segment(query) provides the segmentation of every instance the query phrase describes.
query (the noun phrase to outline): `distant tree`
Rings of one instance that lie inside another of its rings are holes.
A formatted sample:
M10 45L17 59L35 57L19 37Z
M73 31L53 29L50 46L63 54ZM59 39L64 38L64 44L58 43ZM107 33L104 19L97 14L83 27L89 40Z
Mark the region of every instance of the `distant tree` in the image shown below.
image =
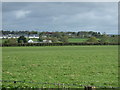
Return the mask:
M99 33L98 31L98 35L101 35L100 31Z
M2 39L2 43L5 44L9 44L9 43L8 39Z
M17 40L13 38L9 39L8 38L8 43L11 44L16 44L17 42Z
M119 39L118 41L118 36L113 35L112 37L109 37L109 42L114 43L118 43Z
M64 36L60 38L62 42L67 43L68 41L68 37L66 36Z
M58 39L55 37L53 37L51 38L52 42L58 42Z
M97 32L93 32L92 35L93 36L97 36L98 35Z
M95 37L91 37L86 41L89 42L94 42L94 43L98 42L97 38Z
M18 43L27 43L27 41L26 37L22 36L21 35L18 39Z
M30 32L27 32L28 38L30 36Z
M51 35L54 37L61 38L62 36L63 35L59 32L55 32Z
M104 33L101 37L100 42L103 43L108 43L110 38L110 37L105 34Z
M39 32L35 31L32 31L29 33L33 34L37 34Z
M17 44L17 39L11 38L9 39L3 40L3 44Z
M44 40L43 35L45 35L44 31L43 33L42 31L40 34L39 32L39 37L38 41L40 41L40 42Z
M96 36L98 38L100 38L101 37L101 33L99 31Z
M43 41L43 38L41 37L39 37L38 41Z
M101 35L101 33L99 32L87 31L79 31L77 34L77 36L83 38L87 38L92 36L93 37L100 37Z

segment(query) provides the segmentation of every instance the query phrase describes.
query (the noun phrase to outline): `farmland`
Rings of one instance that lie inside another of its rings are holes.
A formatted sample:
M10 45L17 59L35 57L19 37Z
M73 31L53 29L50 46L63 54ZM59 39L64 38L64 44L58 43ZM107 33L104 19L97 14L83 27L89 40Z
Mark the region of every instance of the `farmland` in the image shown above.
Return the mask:
M68 42L85 42L89 39L87 38L70 38L69 37ZM1 40L0 41L3 43L9 39L3 39ZM32 40L35 41L39 41L37 39L33 38ZM29 40L28 37L27 40ZM17 39L16 40L17 42Z
M117 81L118 75L118 46L114 46L110 45L112 46L60 46L53 46L29 47L3 47L3 52L2 71L3 69L2 75L2 79L5 80L14 80L40 82L59 83L73 83L86 85L105 86L113 86L117 87L118 79ZM3 83L3 86L8 87L23 86L38 87L42 87L40 84L22 83L15 83L17 84L9 83ZM49 87L54 87L56 86L52 85L50 86ZM45 86L43 87L48 87L48 86L43 85Z

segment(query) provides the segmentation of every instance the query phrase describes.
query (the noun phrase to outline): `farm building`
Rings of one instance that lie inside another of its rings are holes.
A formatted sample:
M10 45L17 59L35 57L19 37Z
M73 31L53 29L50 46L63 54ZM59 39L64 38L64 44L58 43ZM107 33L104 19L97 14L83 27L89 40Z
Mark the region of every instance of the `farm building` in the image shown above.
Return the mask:
M28 43L33 43L33 40L29 39L31 40L28 40Z
M34 38L38 39L39 37L39 35L35 34L31 35L30 34L28 38Z
M43 43L52 43L52 41L50 40L43 40Z

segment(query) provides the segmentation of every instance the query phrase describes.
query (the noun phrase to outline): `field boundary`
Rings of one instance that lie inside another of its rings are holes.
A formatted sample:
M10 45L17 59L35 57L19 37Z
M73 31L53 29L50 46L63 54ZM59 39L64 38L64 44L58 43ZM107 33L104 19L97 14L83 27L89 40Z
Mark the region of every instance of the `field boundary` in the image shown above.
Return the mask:
M70 84L64 83L52 83L44 82L40 82L26 81L21 81L7 80L0 80L0 82L13 83L13 84L20 83L26 83L37 84L46 85L44 84L50 85L54 85L58 87L58 88L61 87L69 86L69 87L73 86L87 88L101 88L106 89L104 88L109 89L118 89L119 88L120 90L120 87L106 86L97 86L87 85L77 84L71 83L73 84L69 83ZM1 87L4 88L6 87Z
M10 44L0 44L0 46L4 47L7 46L7 47L12 46L67 46L71 45L69 46L78 45L120 45L120 43L89 43L85 42L87 43L24 43Z

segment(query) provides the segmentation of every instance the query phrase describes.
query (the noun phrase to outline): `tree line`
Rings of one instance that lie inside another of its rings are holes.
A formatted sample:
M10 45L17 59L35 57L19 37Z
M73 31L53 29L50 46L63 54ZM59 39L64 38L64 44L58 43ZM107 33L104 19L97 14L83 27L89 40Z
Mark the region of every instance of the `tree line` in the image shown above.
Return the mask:
M83 43L102 43L100 44L107 43L116 43L114 44L118 43L119 35L108 35L104 33L105 34L101 34L100 32L87 31L73 32L45 32L29 31L1 31L3 35L16 34L14 35L18 34L20 35L19 38L15 38L5 39L5 40L3 39L4 42L2 44L6 45L9 44L16 44L14 45L21 44L26 44L29 39L30 38L28 38L23 35L29 35L27 36L34 34L40 35L39 36L38 40L37 38L36 41L41 42L44 40L51 40L53 44L54 43L72 43L68 41L70 40L68 39L73 38L81 39L83 38L87 38L87 40Z
M66 46L71 45L69 46L76 45L120 45L120 43L90 43L86 42L84 43L23 43L9 44L4 44L0 45L4 47L5 46Z

